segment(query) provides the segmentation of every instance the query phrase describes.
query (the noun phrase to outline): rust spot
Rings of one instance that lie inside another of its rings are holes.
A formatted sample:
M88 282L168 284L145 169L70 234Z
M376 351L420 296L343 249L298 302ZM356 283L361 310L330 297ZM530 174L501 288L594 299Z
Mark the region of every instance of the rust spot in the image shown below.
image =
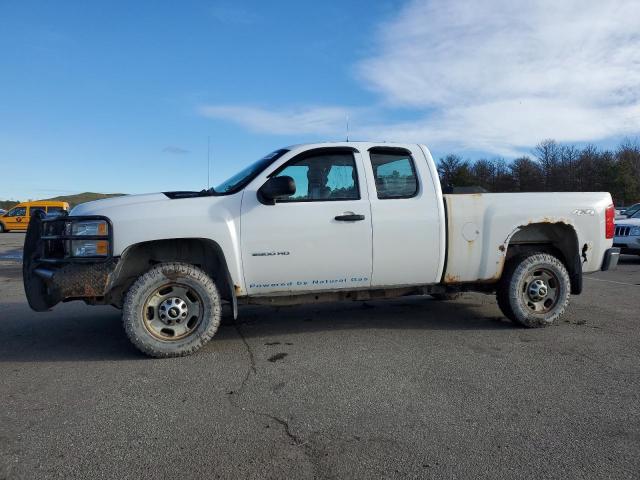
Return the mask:
M94 264L68 264L57 270L53 280L53 286L58 292L62 299L76 297L84 298L91 297L100 297L106 295L109 278L115 267L115 261L107 261L109 262Z
M446 274L444 279L444 283L458 283L459 281L459 276L450 274Z
M501 256L496 263L496 273L492 277L483 279L479 279L476 283L486 284L490 284L497 283L501 278L505 263L506 259L504 256Z
M236 295L240 294L242 292L242 288L238 285L235 285L234 283L234 288Z
M498 259L496 273L493 278L493 279L498 280L501 278L503 270L505 265L506 257L502 256Z
M506 250L504 245L501 245L498 247L499 251L504 252L506 251L504 250Z

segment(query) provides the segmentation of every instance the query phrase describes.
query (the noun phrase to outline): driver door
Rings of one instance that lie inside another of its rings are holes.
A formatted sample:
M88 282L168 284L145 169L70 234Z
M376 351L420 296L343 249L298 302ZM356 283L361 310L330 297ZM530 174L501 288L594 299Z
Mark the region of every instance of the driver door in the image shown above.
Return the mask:
M368 288L371 282L372 251L371 213L360 154L350 149L337 147L311 150L295 156L268 176L291 176L296 184L296 192L272 205L262 204L258 198L257 191L267 179L263 177L245 190L242 204L241 231L242 259L247 293L251 295L358 288Z

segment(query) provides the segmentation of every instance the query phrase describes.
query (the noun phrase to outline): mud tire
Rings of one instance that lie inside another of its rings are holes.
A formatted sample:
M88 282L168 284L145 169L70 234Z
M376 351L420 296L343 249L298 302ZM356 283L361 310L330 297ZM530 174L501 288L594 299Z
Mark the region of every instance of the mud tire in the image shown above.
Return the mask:
M566 268L562 262L554 256L547 253L534 252L517 256L509 261L499 284L496 295L498 305L505 316L514 322L529 328L545 327L553 324L558 318L562 316L569 302L570 294L570 279ZM553 301L546 311L533 311L533 303L527 292L528 280L538 272L545 272L552 277L552 283L555 291Z
M163 263L157 265L139 277L129 289L125 297L122 319L125 331L130 341L141 351L147 355L158 358L175 357L190 355L204 346L215 334L219 326L221 317L221 302L218 288L212 279L201 269L192 265L184 263ZM197 304L202 314L193 330L183 338L172 340L159 338L153 334L145 320L146 310L150 296L165 286L178 284L184 286L197 294L198 299Z

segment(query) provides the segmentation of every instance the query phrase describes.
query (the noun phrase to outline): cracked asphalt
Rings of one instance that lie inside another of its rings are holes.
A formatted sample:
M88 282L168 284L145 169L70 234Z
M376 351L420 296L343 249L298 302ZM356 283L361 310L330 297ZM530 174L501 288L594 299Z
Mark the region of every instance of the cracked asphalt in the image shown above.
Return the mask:
M502 318L493 297L471 293L454 302L436 302L429 297L283 308L241 307L239 321L225 321L215 339L197 354L186 358L157 360L144 357L129 344L121 328L119 311L109 307L92 307L76 302L60 305L50 313L31 313L22 293L20 256L22 234L0 234L0 430L0 479L67 478L457 478L461 479L492 478L639 478L640 458L640 257L625 257L616 272L601 272L586 278L584 295L573 298L568 313L557 326L536 330L519 329Z

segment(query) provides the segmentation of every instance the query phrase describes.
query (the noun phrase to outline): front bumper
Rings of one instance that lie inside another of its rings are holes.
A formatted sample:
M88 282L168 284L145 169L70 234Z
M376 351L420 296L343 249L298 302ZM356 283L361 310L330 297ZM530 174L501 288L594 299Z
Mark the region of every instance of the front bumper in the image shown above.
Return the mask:
M23 255L23 280L25 292L29 305L34 311L47 311L62 300L83 299L92 303L100 303L108 291L119 259L109 255L102 258L70 258L62 255L59 243L70 239L62 234L55 234L58 227L55 222L66 222L66 216L47 220L39 211L31 217L25 239ZM82 216L76 219L83 220Z
M616 247L613 247L606 250L604 255L603 262L601 269L602 271L613 270L617 267L618 262L620 254L620 248Z
M621 253L628 254L640 254L640 236L615 236L613 246L621 249Z

